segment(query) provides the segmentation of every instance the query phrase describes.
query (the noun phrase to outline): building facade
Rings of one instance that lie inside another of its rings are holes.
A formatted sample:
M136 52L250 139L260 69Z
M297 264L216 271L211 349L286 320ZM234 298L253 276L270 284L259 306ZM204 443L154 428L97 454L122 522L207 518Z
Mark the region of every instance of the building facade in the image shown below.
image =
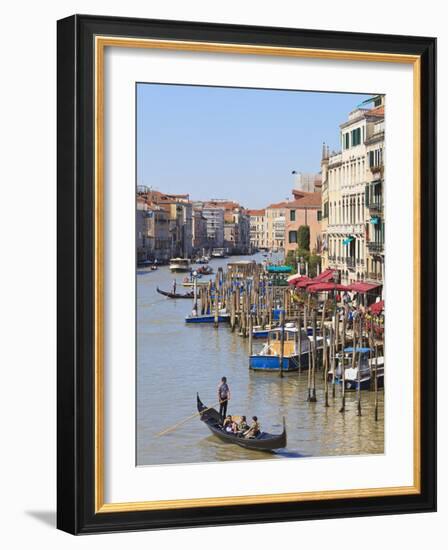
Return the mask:
M308 226L310 230L310 251L314 253L319 253L321 249L321 207L321 192L307 193L304 192L300 193L296 193L297 199L285 203L286 216L285 217L285 253L297 250L298 242L298 231L301 226Z
M202 208L194 207L192 214L193 218L192 229L192 243L193 253L202 253L206 250L208 250L209 246L207 235L207 220L203 215Z
M286 210L285 201L281 203L276 203L268 205L265 211L267 248L271 250L283 250L285 245Z
M365 279L374 282L384 280L384 239L385 235L384 202L383 194L385 181L384 176L385 151L384 142L384 104L371 111L370 117L375 116L374 124L370 127L366 140L367 167L365 196L366 218L366 240L367 250Z
M321 230L323 235L322 246L322 269L331 268L339 271L341 283L345 284L357 281L369 281L375 273L375 282L382 282L383 262L384 255L381 248L384 241L384 219L379 212L375 210L375 217L371 216L374 206L380 206L380 198L383 185L382 159L384 154L384 98L379 96L373 100L375 104L373 108L358 108L350 113L347 121L340 125L341 152L331 153L324 144L321 167L322 171L322 211ZM376 242L372 245L372 234Z
M250 228L250 240L251 246L253 250L264 250L268 248L267 239L266 218L264 209L260 209L256 210L249 210L248 212Z
M246 210L238 206L226 212L224 226L224 246L228 254L237 254L244 255L249 253L251 249L250 242L250 226L249 217Z
M207 239L211 248L224 248L224 209L219 207L205 204L202 210L202 214L206 221L206 225Z

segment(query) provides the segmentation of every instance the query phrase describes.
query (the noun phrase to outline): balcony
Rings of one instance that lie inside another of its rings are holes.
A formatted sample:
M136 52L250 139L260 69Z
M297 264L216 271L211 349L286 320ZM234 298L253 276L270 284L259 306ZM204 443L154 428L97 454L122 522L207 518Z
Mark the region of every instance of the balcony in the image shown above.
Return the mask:
M364 224L360 223L354 224L345 224L332 224L327 227L327 231L329 234L350 235L364 235Z
M371 171L373 175L379 175L382 177L384 173L384 165L382 161L381 163L373 165L374 166L369 166L370 170Z
M382 275L383 274L379 273L370 272L366 274L366 277L368 280L382 282Z
M346 260L346 265L348 269L352 269L354 270L356 265L356 261L354 257L347 257Z
M368 243L367 241L367 246L370 253L374 253L379 254L383 253L384 248L384 244L383 242L369 241Z
M382 212L383 210L383 202L382 200L378 198L377 200L375 197L375 199L370 202L369 202L368 206L369 210L378 212Z

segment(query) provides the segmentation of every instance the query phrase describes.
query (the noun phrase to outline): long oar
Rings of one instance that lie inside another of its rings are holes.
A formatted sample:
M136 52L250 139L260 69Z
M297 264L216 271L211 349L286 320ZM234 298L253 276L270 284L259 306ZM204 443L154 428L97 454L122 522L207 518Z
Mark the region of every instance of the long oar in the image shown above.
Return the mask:
M172 426L154 435L157 437L161 436L169 432L174 430L188 421L198 416L211 409L220 404L219 400L218 402L211 406L199 412L199 411L188 417L184 419Z

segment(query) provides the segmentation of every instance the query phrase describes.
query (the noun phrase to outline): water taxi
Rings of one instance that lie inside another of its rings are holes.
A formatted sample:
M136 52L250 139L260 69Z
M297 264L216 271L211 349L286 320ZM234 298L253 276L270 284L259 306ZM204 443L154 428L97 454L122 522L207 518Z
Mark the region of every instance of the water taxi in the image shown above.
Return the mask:
M212 257L217 258L224 258L226 257L225 250L224 248L213 248L211 255Z
M190 262L191 261L187 258L172 258L170 261L169 265L169 269L173 272L187 272L191 271Z

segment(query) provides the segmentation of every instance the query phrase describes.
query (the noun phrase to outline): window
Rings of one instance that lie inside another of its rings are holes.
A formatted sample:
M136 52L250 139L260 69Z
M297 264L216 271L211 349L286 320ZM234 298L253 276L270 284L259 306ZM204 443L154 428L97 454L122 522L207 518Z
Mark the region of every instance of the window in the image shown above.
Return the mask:
M383 163L383 153L382 149L377 149L373 151L369 151L369 166L370 168L374 167L378 167L382 165Z
M289 231L289 243L292 244L296 244L297 242L297 231Z
M344 134L343 135L343 147L344 149L348 149L350 146L350 133L348 132Z
M290 210L290 221L296 221L296 211L294 210Z
M322 212L323 211L319 210L317 212L317 221L321 221L322 219Z
M352 142L352 146L355 146L360 145L361 141L361 128L357 128L353 130L352 129L351 136Z

